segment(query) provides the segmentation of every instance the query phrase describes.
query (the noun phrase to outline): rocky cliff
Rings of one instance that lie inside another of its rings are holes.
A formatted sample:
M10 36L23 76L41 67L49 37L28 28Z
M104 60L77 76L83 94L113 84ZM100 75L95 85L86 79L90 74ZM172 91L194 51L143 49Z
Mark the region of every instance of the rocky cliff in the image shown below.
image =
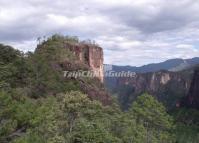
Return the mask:
M186 107L199 109L199 68L195 70L191 85L191 87L190 87L188 95L184 98L182 99L181 106L185 106Z
M175 107L179 100L187 94L190 86L191 80L191 73L179 72L159 71L160 72L156 72L144 73L136 74L136 76L131 78L119 78L117 81L117 86L115 92L119 94L119 98L120 102L125 109L129 107L136 97L140 95L145 92L146 92L154 96L160 101L164 103L168 108Z
M106 72L107 69L105 68L108 67L108 69L111 67L113 71L120 72L124 71L127 72L127 71L139 73L156 72L161 70L165 70L170 71L177 72L185 70L189 68L195 67L198 63L199 65L199 57L194 57L196 58L188 59L172 59L159 63L150 64L139 67L131 66L125 66L109 65L105 65L104 67ZM112 90L116 84L117 78L105 77L105 83L106 87L110 90Z
M97 45L95 44L83 42L73 42L66 40L62 39L61 41L58 41L61 48L64 49L69 50L69 55L66 55L65 56L60 62L62 62L62 65L70 69L71 70L78 70L78 69L80 66L84 68L82 69L88 69L93 72L96 73L96 76L102 83L103 81L104 74L103 69L103 49ZM48 41L45 41L41 44L39 44L36 50L37 51L43 50L44 48L48 46L49 38ZM54 36L56 37L51 37L55 40L63 37L58 37ZM68 59L69 56L72 57L76 57L72 59L74 60L72 62L71 59ZM63 53L60 53L60 56L64 57ZM52 40L51 38L50 40Z
M70 83L72 81L76 81L74 82L78 84L78 88L84 93L87 94L90 99L94 100L98 100L102 102L104 104L109 104L111 103L111 99L107 92L106 92L104 87L103 84L103 52L102 48L95 44L90 43L86 42L79 42L79 41L75 39L57 35L51 37L39 44L35 52L35 53L40 55L47 60L54 70L58 71L63 74L63 71L68 71L72 73L74 72L75 74L79 71L91 71L97 73L95 77L80 76L76 77L67 77L63 75L61 75L63 79L66 83Z
M103 81L103 52L102 48L97 45L85 43L75 43L77 44L64 43L64 47L70 49L71 52L83 63L89 66L89 67L93 72L98 73L98 77L102 83Z

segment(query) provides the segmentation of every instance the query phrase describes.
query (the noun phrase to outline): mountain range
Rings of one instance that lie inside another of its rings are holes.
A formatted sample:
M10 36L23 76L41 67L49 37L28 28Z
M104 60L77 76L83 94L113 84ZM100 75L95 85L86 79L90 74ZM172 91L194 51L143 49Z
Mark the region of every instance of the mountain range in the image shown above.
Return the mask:
M137 76L131 78L121 77L105 77L105 83L106 87L112 94L116 94L122 107L126 110L136 98L141 94L146 92L154 96L167 107L171 108L175 107L178 102L180 102L181 98L185 97L187 95L190 88L194 72L195 67L199 64L199 58L193 58L191 59L173 59L163 62L155 64L151 64L140 67L122 66L117 66L113 65L111 70L116 72L127 71L135 72ZM109 67L105 65L105 71L107 71L106 67Z
M128 71L140 73L151 72L155 72L161 70L175 71L179 71L193 66L197 64L199 64L199 57L194 57L196 58L186 59L179 59L181 58L176 59L172 59L162 62L158 63L154 63L146 65L140 67L132 66L125 66L109 65L105 65L105 71L107 71L106 67L110 67L111 66L113 71Z

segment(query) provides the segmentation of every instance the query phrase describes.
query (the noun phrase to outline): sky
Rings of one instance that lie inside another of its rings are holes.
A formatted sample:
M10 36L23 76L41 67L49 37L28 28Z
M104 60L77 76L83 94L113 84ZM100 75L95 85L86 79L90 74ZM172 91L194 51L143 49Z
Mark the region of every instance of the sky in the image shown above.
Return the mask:
M25 52L35 50L37 43L37 37L48 36L56 33L65 35L76 36L83 40L90 39L96 41L104 50L104 64L126 65L139 66L151 63L156 63L175 58L186 58L199 57L199 0L116 0L15 0L0 0L0 42L12 46Z

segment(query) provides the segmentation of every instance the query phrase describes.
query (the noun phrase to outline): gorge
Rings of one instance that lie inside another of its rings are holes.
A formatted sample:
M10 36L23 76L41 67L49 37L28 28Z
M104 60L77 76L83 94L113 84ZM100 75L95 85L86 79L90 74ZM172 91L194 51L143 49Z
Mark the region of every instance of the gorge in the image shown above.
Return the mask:
M122 77L124 78L115 78L109 77L105 78L105 84L109 91L114 94L118 95L119 100L123 108L127 109L136 98L143 93L148 93L154 96L161 102L169 109L175 108L180 103L182 98L186 97L190 89L191 85L194 72L195 67L199 64L198 58L191 59L183 60L179 59L169 60L165 62L157 64L150 64L142 67L118 66L112 66L112 70L117 72L118 71L126 71L137 72L135 77L128 78ZM186 66L181 66L186 62ZM177 68L179 70L173 70ZM178 68L182 67L184 68Z

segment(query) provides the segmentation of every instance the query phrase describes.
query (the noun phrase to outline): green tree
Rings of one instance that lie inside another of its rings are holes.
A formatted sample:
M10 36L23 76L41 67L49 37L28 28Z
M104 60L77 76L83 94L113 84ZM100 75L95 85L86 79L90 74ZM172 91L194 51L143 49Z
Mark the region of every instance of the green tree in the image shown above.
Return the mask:
M130 109L129 113L135 117L138 123L142 123L147 130L146 138L146 142L148 143L155 142L159 142L164 143L162 142L168 143L173 141L172 134L170 133L173 128L173 120L171 116L167 113L165 107L160 103L152 96L147 94L143 94L143 95L138 97Z
M26 85L26 77L28 72L26 67L27 67L24 55L19 51L9 46L7 46L0 44L0 89L5 88L7 88L22 87Z

